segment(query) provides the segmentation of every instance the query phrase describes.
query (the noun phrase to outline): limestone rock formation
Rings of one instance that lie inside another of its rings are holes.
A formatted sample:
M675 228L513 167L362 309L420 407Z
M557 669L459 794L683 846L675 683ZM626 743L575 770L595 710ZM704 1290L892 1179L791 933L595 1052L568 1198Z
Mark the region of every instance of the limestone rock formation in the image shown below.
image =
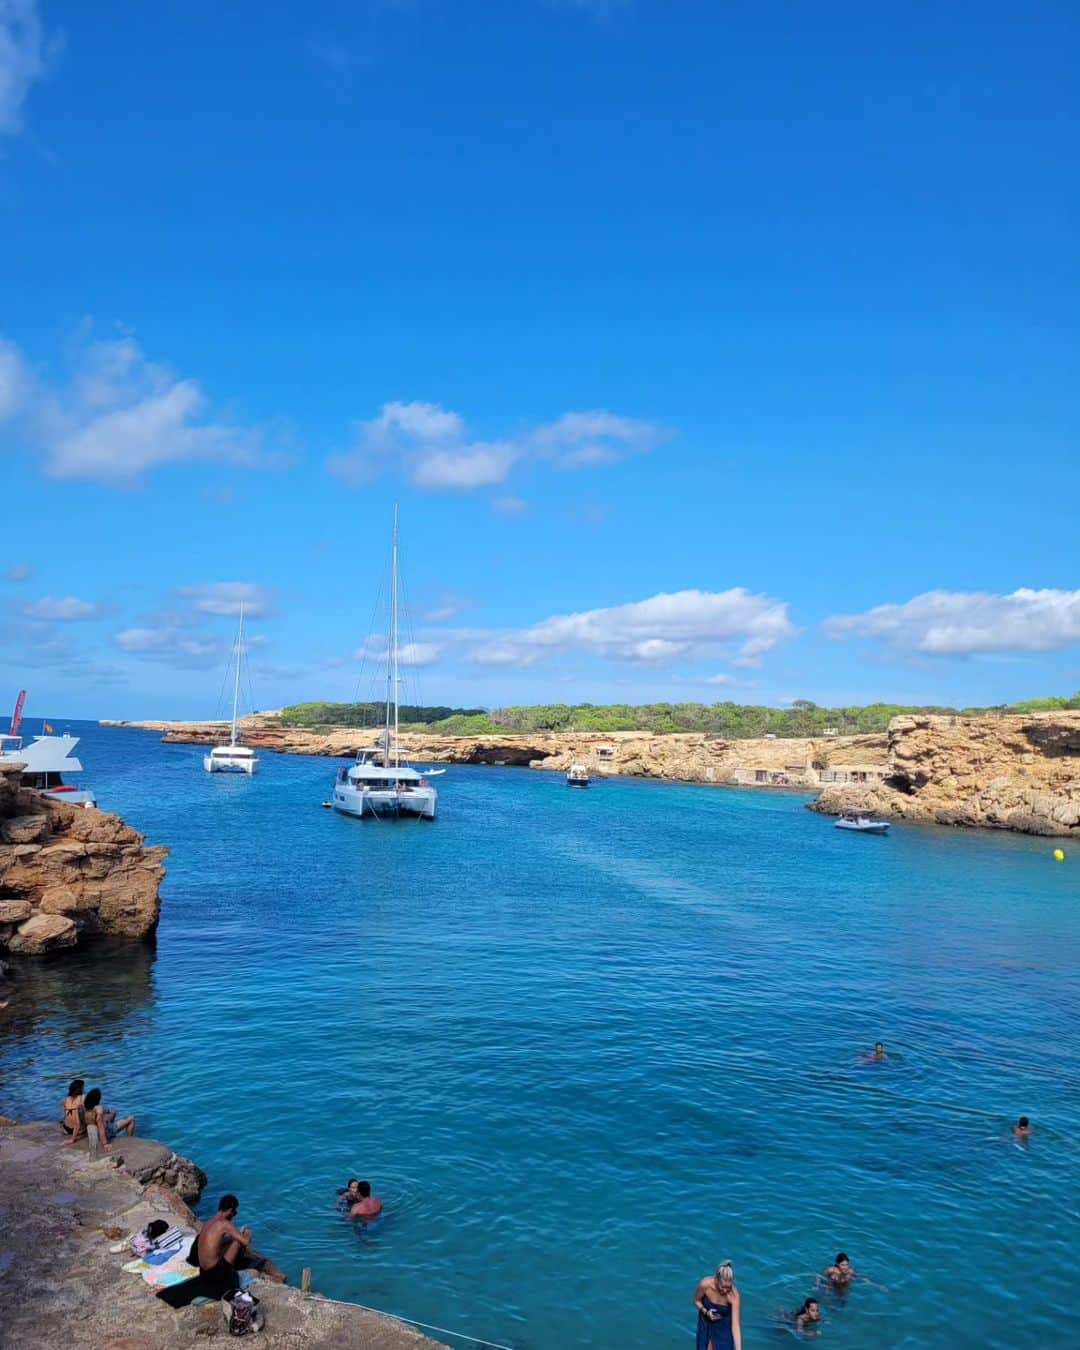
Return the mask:
M76 945L83 936L97 933L136 939L148 937L156 927L160 909L159 889L167 849L145 847L143 837L111 813L70 805L20 785L19 766L0 764L0 948L21 955L37 955Z
M33 915L20 925L8 941L9 950L16 954L39 955L61 948L77 945L78 933L74 921L64 915L39 913Z
M888 729L888 772L880 787L826 787L811 808L833 815L848 809L869 810L892 818L952 825L1000 828L1041 835L1080 837L1080 711L975 717L909 716L894 718Z
M885 766L885 735L794 739L769 738L724 740L699 733L656 734L628 730L614 733L550 732L464 736L405 732L399 738L403 750L417 762L525 766L564 771L574 762L587 763L595 773L653 777L673 781L818 787L821 765L869 770ZM376 729L315 729L286 727L272 714L256 714L242 721L243 742L258 749L333 757L353 757L359 749L374 747L380 732ZM161 732L165 743L210 744L222 737L221 723L140 722L136 723L103 723Z
M1080 711L972 717L919 715L894 718L886 735L795 739L724 740L699 734L656 735L644 732L588 733L562 732L461 737L412 733L401 735L402 748L418 762L526 765L564 771L574 762L587 763L596 776L612 773L685 782L823 788L813 808L831 814L856 806L897 818L956 825L983 826L1052 835L1080 834ZM286 728L274 714L260 714L244 720L243 736L253 746L282 752L347 757L376 743L376 730ZM166 742L204 744L221 737L220 723L121 723L161 732Z

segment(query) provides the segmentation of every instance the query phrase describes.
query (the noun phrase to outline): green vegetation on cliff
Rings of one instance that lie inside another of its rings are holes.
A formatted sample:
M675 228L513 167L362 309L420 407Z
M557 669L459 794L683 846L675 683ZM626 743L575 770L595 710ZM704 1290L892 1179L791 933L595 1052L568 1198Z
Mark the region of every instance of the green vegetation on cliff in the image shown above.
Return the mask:
M779 708L730 702L632 705L541 705L499 708L494 710L401 706L402 727L449 735L480 735L550 731L583 731L606 732L638 730L661 734L696 731L729 739L758 737L770 734L783 738L821 735L831 731L844 735L883 732L893 716L918 713L977 714L1080 709L1080 691L1071 698L1051 697L991 708L914 707L881 703L862 706L826 708L807 700L797 700L789 707ZM375 727L382 723L383 705L372 703L306 703L284 708L281 715L286 724L297 726Z
M291 726L306 727L318 726L373 727L382 725L385 715L385 704L372 702L358 703L309 702L288 706L281 711L282 720ZM400 708L400 723L421 726L440 725L455 717L484 716L484 709L462 709L445 706L416 706L403 704Z

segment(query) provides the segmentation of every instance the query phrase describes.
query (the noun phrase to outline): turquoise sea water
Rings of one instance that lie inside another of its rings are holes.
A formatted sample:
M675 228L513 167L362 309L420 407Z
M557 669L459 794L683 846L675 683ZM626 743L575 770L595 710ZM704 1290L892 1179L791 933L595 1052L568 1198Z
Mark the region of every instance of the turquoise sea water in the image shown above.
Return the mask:
M19 969L12 1008L0 1016L0 1112L51 1113L72 1075L105 1085L106 1097L210 1172L208 1199L235 1189L258 1243L294 1276L309 1264L319 1290L527 1350L608 1344L651 1350L692 1344L694 1283L723 1257L733 1259L744 1302L745 1347L787 1343L775 1316L811 1292L812 1276L841 1249L888 1292L857 1285L843 1305L826 1295L823 1339L837 1347L1056 1347L1076 1343L1080 1080L1080 854L1055 865L1051 841L907 827L885 839L849 837L803 808L803 796L615 781L574 793L555 775L501 768L451 768L443 778L437 824L358 822L321 809L336 762L266 755L254 780L204 775L197 748L161 746L153 734L85 727L81 753L102 804L172 849L157 947ZM375 1234L360 1234L333 1212L333 1190L351 1175L372 1178L389 1211ZM1029 1146L1009 1141L1008 1126L1022 1112L1037 1124ZM861 1064L859 1052L880 1037L892 1053L887 1065Z

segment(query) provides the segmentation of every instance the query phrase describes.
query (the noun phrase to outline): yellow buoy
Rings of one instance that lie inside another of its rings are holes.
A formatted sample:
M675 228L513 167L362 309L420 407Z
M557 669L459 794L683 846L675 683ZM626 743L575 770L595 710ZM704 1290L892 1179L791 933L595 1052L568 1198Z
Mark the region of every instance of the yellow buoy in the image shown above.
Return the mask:
M1064 861L1065 857L1064 851L1060 848L1056 848L1053 853L1054 859L1059 862Z

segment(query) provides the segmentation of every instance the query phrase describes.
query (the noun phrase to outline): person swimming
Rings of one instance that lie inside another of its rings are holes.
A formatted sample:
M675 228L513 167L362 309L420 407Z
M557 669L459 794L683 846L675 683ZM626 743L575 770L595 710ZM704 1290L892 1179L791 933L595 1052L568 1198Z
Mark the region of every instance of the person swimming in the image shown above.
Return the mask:
M827 1267L818 1278L819 1284L825 1282L837 1293L846 1293L853 1282L857 1280L880 1290L886 1291L884 1286L878 1284L864 1275L854 1270L846 1253L840 1251L836 1257L834 1263Z
M698 1311L696 1350L742 1350L740 1312L740 1296L733 1280L733 1267L730 1261L724 1261L718 1267L714 1275L703 1278L695 1291L694 1304Z
M350 1207L349 1214L351 1218L366 1221L371 1221L379 1217L383 1209L383 1202L379 1198L372 1195L371 1183L365 1181L358 1181L357 1186L358 1200Z
M805 1298L803 1305L792 1315L793 1326L800 1332L810 1332L820 1321L820 1308L817 1300L813 1296Z
M1028 1116L1021 1116L1012 1131L1014 1137L1018 1140L1026 1140L1032 1135L1032 1128Z
M839 1251L834 1262L823 1271L820 1278L828 1281L835 1290L846 1290L855 1279L859 1278L857 1273L853 1268L846 1253Z
M864 1053L862 1057L863 1062L867 1063L882 1062L887 1060L888 1056L884 1044L880 1041L875 1043L872 1050Z
M350 1178L346 1187L338 1189L336 1202L339 1209L346 1213L350 1211L353 1205L359 1202L361 1198L359 1191L359 1181L355 1178Z

